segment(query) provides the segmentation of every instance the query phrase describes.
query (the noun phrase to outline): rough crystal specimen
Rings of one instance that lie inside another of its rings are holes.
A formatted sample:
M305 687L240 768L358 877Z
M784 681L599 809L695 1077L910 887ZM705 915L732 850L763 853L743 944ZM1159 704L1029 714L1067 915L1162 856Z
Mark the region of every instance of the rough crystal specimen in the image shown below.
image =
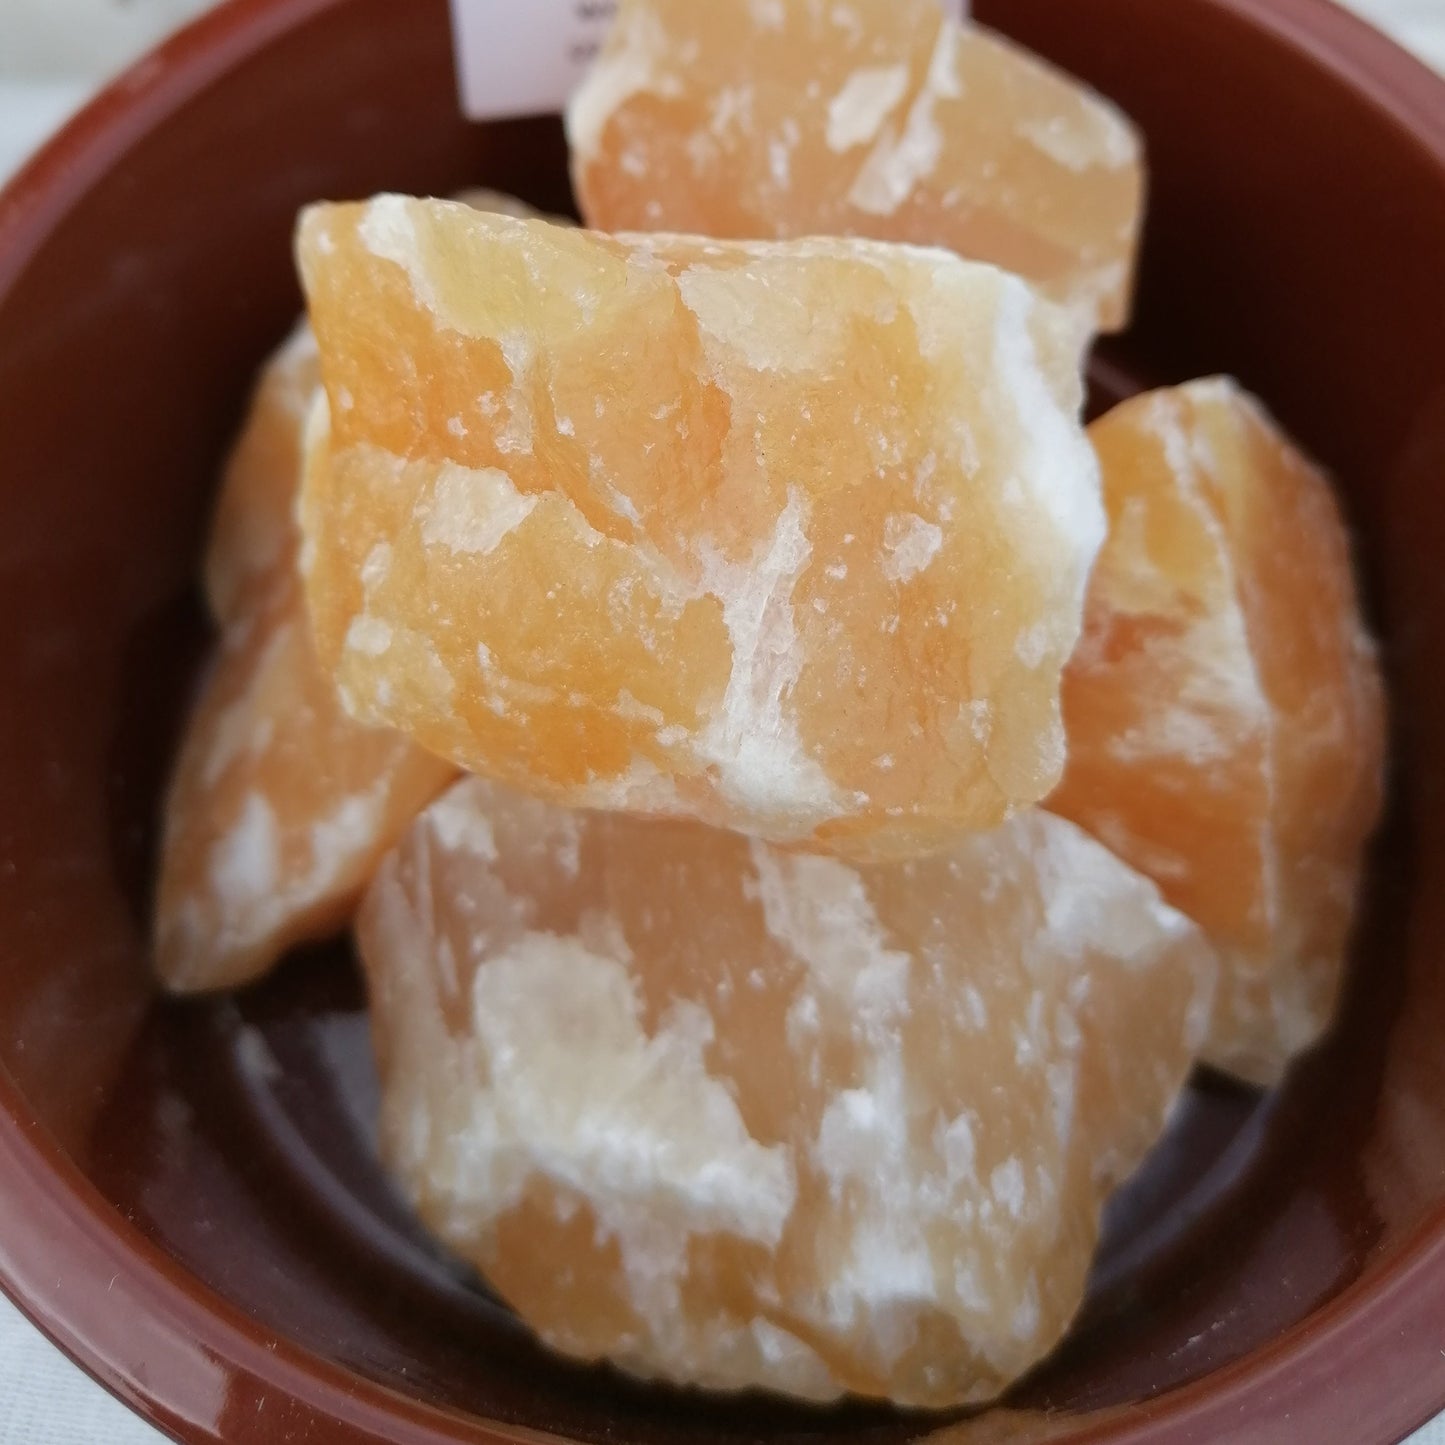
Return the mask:
M304 319L262 370L245 425L225 469L204 563L204 585L212 616L223 627L244 623L248 615L262 608L283 577L294 572L299 537L294 512L303 464L302 450L305 422L320 388L320 362L313 333Z
M1039 59L989 31L944 17L936 0L761 0L723 6L688 0L623 0L609 41L567 115L576 186L587 222L603 230L666 230L745 238L835 234L939 245L1022 274L1105 330L1127 322L1144 189L1141 137L1112 105Z
M296 564L299 536L293 515L304 459L305 408L319 398L315 345L304 325L266 367L226 474L204 575L209 601L221 629L218 649L187 729L166 801L152 953L156 971L168 989L190 993L238 986L264 975L290 947L343 928L378 862L424 805L454 778L456 770L399 735L361 727L341 708L333 682L317 661Z
M470 1260L554 1348L647 1376L724 1389L761 1386L819 1400L848 1392L930 1407L989 1399L1054 1347L1081 1301L1103 1200L1156 1140L1208 1026L1217 964L1197 928L1160 901L1156 888L1067 821L1036 810L926 860L857 869L835 858L796 855L702 825L569 812L470 778L437 800L380 870L358 918L383 1081L382 1152L429 1226Z
M298 247L330 396L330 442L304 489L308 592L320 652L360 720L396 727L461 766L563 804L681 815L838 852L902 853L999 820L1051 792L1063 767L1060 673L1078 638L1085 583L1104 533L1095 459L1079 426L1078 328L1016 278L943 252L844 240L746 244L673 237L613 238L477 214L457 205L382 197L365 206L315 208L304 217Z
M1112 530L1091 584L1085 637L1065 676L1069 761L1064 785L1048 806L1073 819L1158 883L1168 900L1203 926L1224 957L1220 1011L1207 1053L1210 1061L1255 1082L1276 1082L1294 1055L1317 1040L1332 1019L1366 845L1381 808L1385 727L1376 652L1361 620L1347 536L1329 483L1280 432L1259 405L1226 380L1210 380L1142 397L1123 405L1091 429L1101 459Z
M155 966L166 986L180 993L235 987L263 975L291 946L343 929L379 860L425 804L454 778L456 770L397 734L360 727L338 706L334 684L317 663L297 578L279 583L242 626L227 628L185 739L168 797L154 943Z

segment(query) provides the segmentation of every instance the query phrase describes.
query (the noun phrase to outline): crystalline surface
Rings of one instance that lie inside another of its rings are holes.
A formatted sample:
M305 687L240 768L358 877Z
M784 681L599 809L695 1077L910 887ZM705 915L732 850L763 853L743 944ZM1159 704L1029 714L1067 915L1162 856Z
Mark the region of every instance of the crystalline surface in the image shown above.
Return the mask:
M669 237L610 238L479 215L455 205L381 197L366 206L316 208L303 221L298 245L331 401L330 446L305 487L309 596L320 652L361 720L396 727L462 766L564 804L682 815L842 852L901 853L965 827L989 826L1050 792L1063 766L1058 691L1062 665L1077 641L1086 577L1104 533L1095 460L1078 423L1078 329L1016 279L942 252L837 240L749 245Z
M835 858L795 855L700 825L568 812L469 778L435 803L379 872L358 920L384 1085L383 1153L431 1228L471 1260L553 1347L645 1375L728 1389L759 1385L821 1400L845 1391L932 1406L989 1398L1054 1346L1081 1300L1102 1201L1155 1141L1207 1028L1217 965L1199 930L1161 902L1154 887L1065 820L1034 811L927 860L857 869Z
M156 921L155 966L168 987L185 993L236 986L263 975L289 947L344 928L376 864L424 805L455 777L455 770L398 735L356 724L338 703L334 684L317 660L297 570L301 538L295 514L306 450L306 428L320 393L321 363L309 321L303 320L262 371L244 428L226 467L203 570L208 604L222 632L220 650L191 722L168 799ZM538 214L514 196L472 189L458 199L475 209L522 217Z
M299 538L293 514L301 474L303 434L307 417L320 386L320 365L314 336L304 319L261 372L245 427L226 466L205 559L204 584L212 616L224 627L241 623L262 606L281 578L294 571Z
M162 982L176 992L198 992L246 984L267 972L291 946L343 928L378 861L424 805L454 778L456 770L399 735L361 727L341 708L333 682L317 661L296 564L299 536L293 515L303 462L304 410L316 399L318 371L314 344L303 326L267 366L226 476L207 557L207 596L221 629L219 646L187 730L166 802L160 876L155 911L153 961Z
M243 620L247 611L261 605L279 578L294 570L299 539L294 514L302 462L302 432L321 382L319 355L309 321L304 318L261 372L245 427L226 466L203 567L206 595L214 618L223 626ZM478 210L523 218L537 218L536 210L513 196L485 189L461 191L457 200ZM565 220L548 217L554 224L569 225Z
M227 629L183 746L168 801L155 939L155 966L168 987L182 993L236 986L264 974L290 946L344 928L378 861L424 805L455 776L455 770L397 734L362 728L341 710L331 681L317 664L298 583L294 578L251 613L248 626Z
M1207 1054L1211 1061L1256 1082L1275 1082L1294 1054L1317 1040L1332 1018L1366 842L1377 820L1382 796L1384 717L1375 650L1361 622L1347 537L1330 486L1252 400L1227 381L1211 380L1135 399L1096 424L1091 433L1103 465L1111 534L1092 581L1085 638L1065 677L1069 764L1064 785L1048 806L1076 821L1157 882L1169 901L1202 924L1225 958L1220 1012Z
M719 5L687 0L624 0L605 52L568 110L575 182L588 223L605 230L670 230L742 238L836 234L940 245L1022 274L1106 330L1126 322L1144 190L1141 138L1123 115L1084 87L989 31L944 18L936 0L765 0Z

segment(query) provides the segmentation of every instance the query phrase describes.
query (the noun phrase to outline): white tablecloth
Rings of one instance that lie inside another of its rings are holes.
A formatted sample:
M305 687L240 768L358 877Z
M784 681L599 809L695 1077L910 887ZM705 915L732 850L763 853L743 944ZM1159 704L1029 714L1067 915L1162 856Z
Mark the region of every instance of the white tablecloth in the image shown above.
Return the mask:
M83 99L97 81L179 20L204 7L208 0L0 0L0 181ZM0 1296L0 1445L157 1445L161 1437L65 1360ZM1445 71L1445 0L1346 0L1350 4ZM1444 1416L1415 1436L1409 1445L1445 1445Z

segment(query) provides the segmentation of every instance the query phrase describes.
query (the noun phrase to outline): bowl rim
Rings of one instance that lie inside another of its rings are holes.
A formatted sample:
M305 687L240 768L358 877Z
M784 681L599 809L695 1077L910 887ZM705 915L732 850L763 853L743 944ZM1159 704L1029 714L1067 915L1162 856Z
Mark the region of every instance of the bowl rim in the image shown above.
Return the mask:
M0 1067L0 1289L64 1354L139 1415L183 1442L218 1441L223 1401L237 1390L308 1422L307 1438L335 1445L565 1445L557 1435L461 1415L397 1392L277 1336L210 1289L141 1233L100 1194L36 1117L13 1079ZM1059 1445L1166 1445L1242 1438L1270 1442L1323 1397L1333 1402L1349 1443L1398 1441L1445 1408L1445 1210L1444 1203L1375 1271L1269 1343L1197 1381L1126 1408L1081 1417ZM134 64L86 105L0 189L0 302L69 210L126 150L229 69L263 49L271 40L352 0L225 0ZM1445 82L1379 31L1330 0L1201 0L1296 51L1364 98L1445 174ZM267 1409L245 1440L274 1439Z

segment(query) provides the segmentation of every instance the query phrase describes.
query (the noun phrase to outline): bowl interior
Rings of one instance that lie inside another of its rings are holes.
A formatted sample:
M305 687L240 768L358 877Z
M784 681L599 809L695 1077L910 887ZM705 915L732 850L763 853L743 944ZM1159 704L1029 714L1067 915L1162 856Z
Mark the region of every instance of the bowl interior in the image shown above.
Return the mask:
M555 120L470 127L456 114L445 0L241 0L131 85L149 98L138 108L117 94L107 137L9 201L29 227L0 225L0 994L0 1059L14 1097L132 1228L280 1339L462 1420L499 1421L596 1441L911 1440L939 1424L862 1406L820 1414L758 1400L709 1401L558 1363L533 1346L505 1309L412 1226L371 1155L372 1075L360 983L342 944L298 955L273 981L232 999L163 1004L147 984L145 939L158 797L207 638L193 578L218 462L239 418L253 370L299 309L288 239L296 207L313 198L492 185L565 210L565 149ZM1259 392L1341 479L1390 673L1398 734L1393 817L1379 848L1342 1028L1269 1099L1201 1077L1160 1153L1115 1205L1087 1310L1065 1350L1015 1393L1009 1439L1081 1438L1114 1407L1161 1396L1264 1349L1373 1281L1435 1221L1445 1197L1445 976L1440 969L1442 684L1432 663L1445 629L1445 586L1433 543L1445 540L1445 124L1432 145L1290 34L1339 24L1317 0L1277 0L1270 24L1259 0L979 0L978 13L1117 97L1149 133L1154 190L1137 327L1095 362L1096 407L1143 387L1228 370Z

